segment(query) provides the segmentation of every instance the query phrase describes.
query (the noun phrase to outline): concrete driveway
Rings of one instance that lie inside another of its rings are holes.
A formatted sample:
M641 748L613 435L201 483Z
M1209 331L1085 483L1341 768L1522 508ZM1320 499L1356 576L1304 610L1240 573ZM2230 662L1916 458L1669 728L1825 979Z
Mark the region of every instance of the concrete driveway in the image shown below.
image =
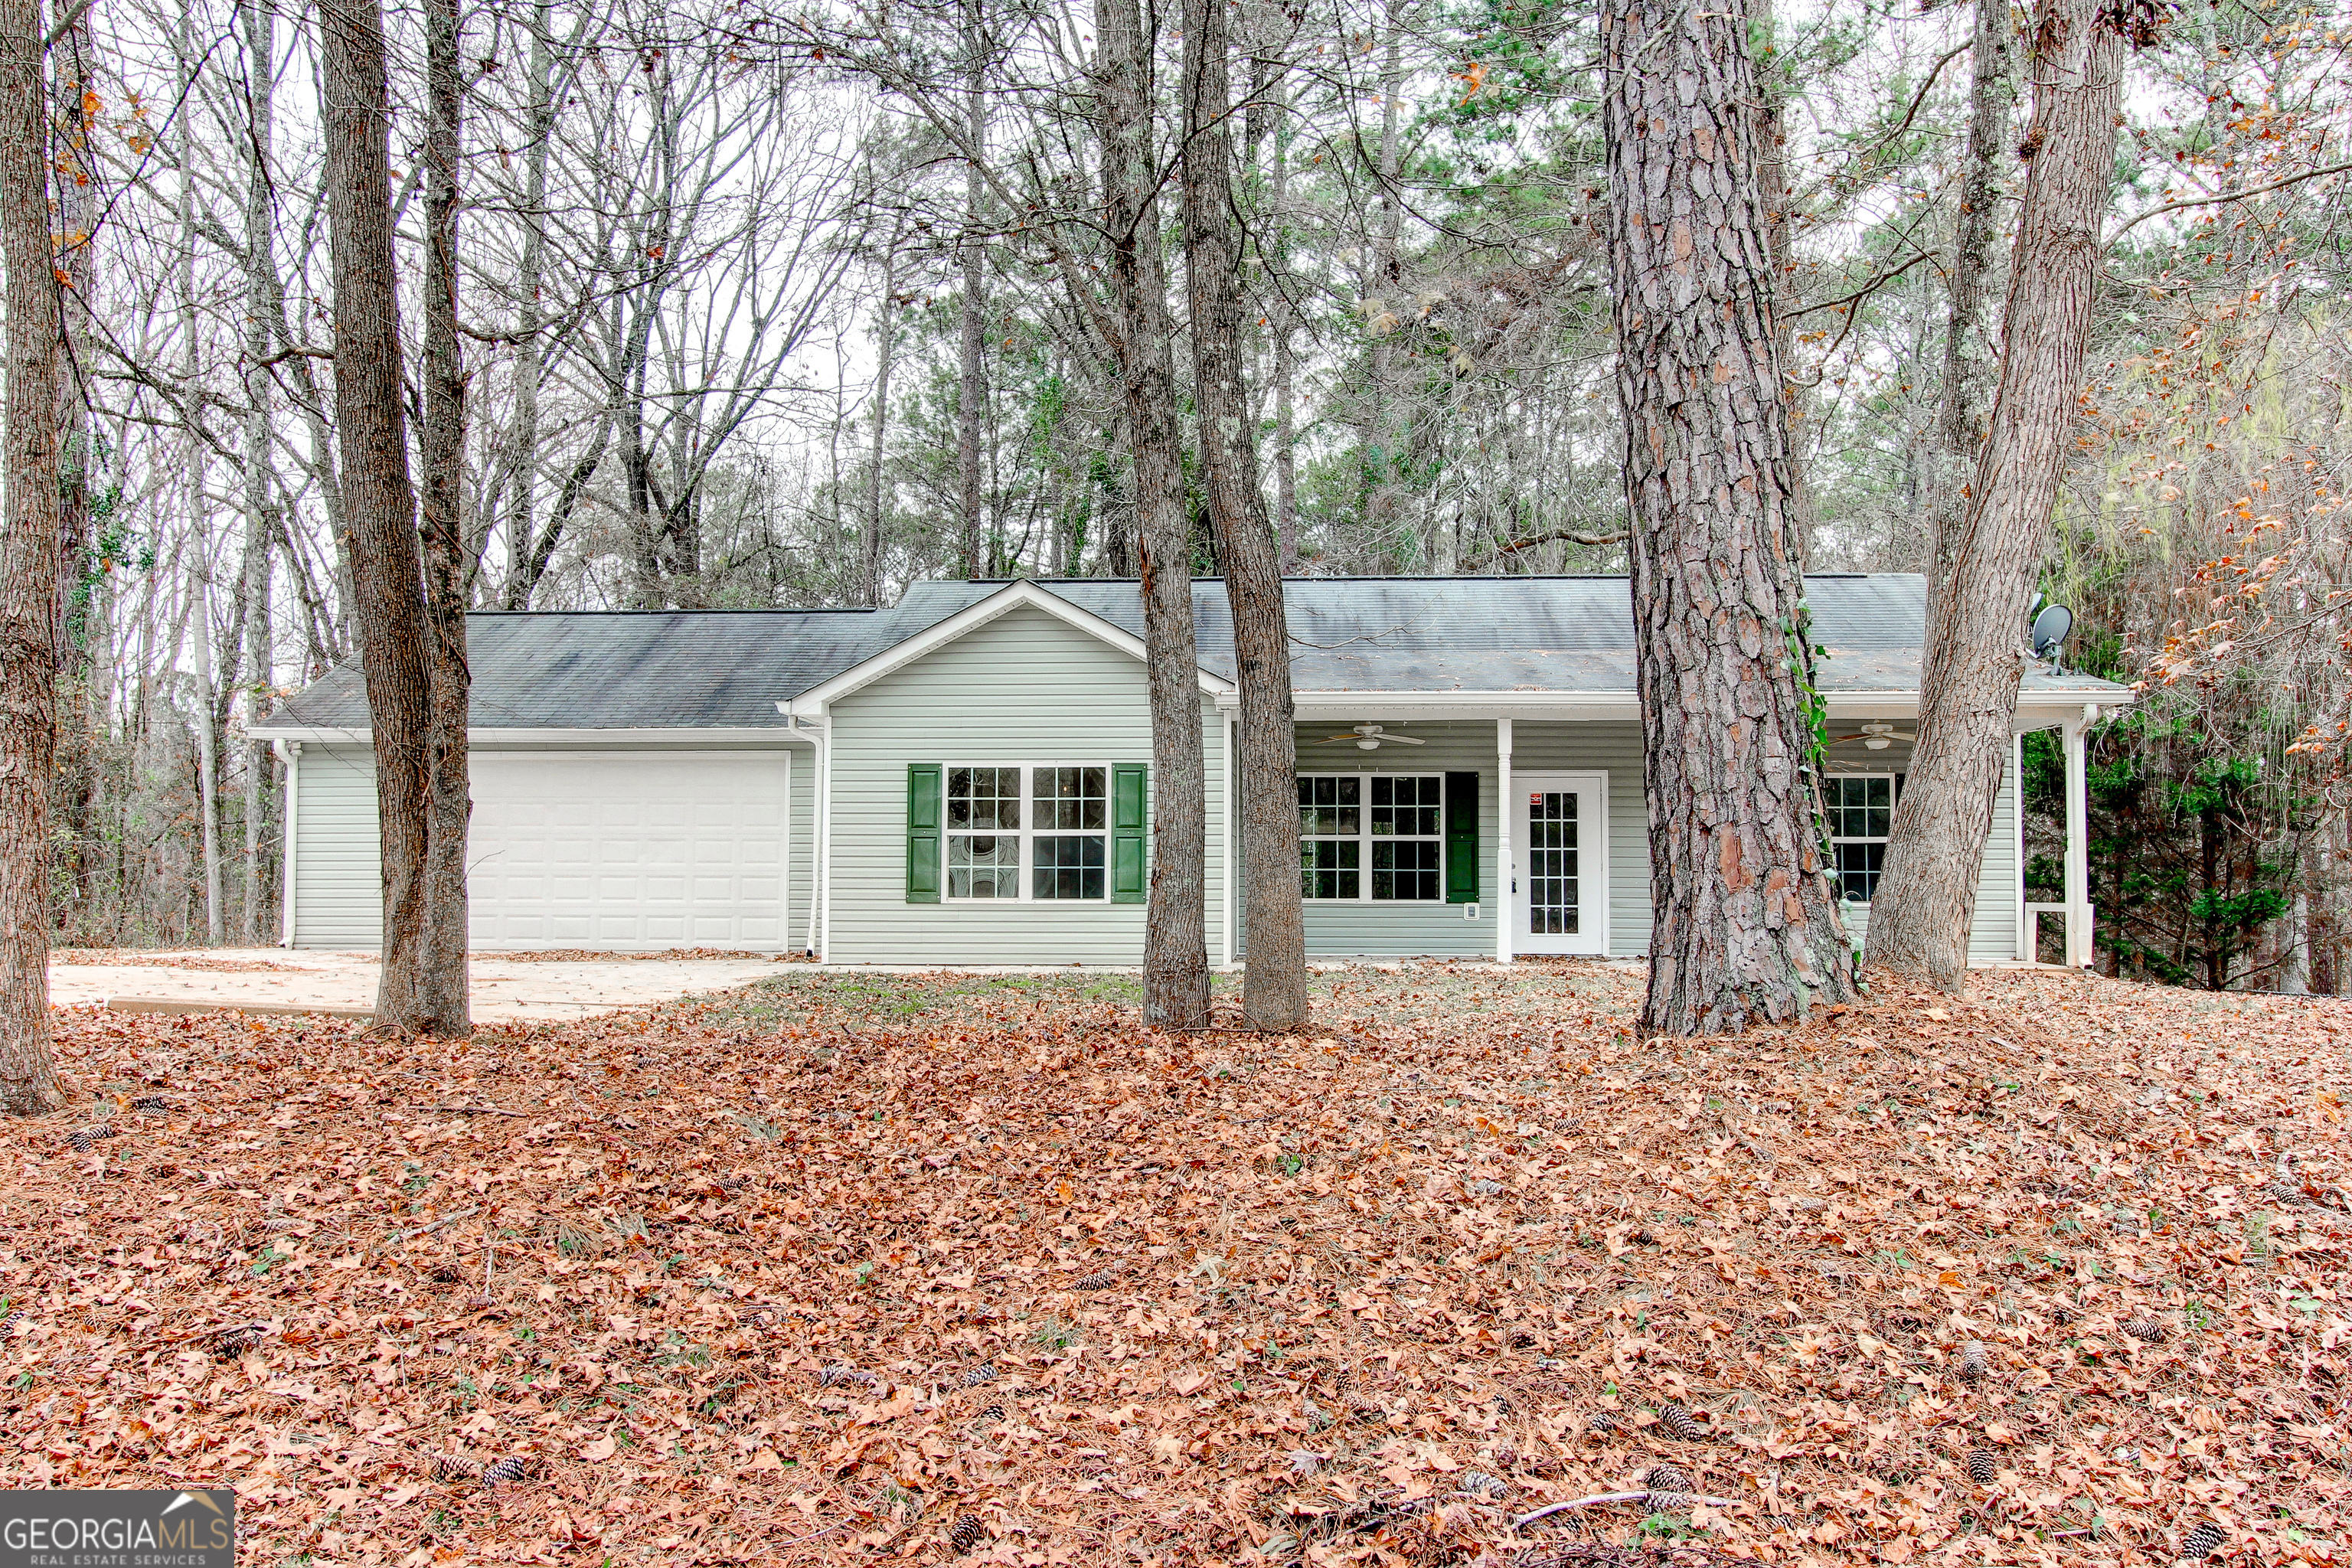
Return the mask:
M54 955L48 973L53 1005L107 1004L135 1011L186 1011L247 1006L358 1016L372 1010L379 980L375 954L271 948L142 952L71 951ZM574 1018L625 1006L734 988L785 971L785 965L766 959L627 956L539 961L527 955L476 954L471 963L472 1016L478 1022Z

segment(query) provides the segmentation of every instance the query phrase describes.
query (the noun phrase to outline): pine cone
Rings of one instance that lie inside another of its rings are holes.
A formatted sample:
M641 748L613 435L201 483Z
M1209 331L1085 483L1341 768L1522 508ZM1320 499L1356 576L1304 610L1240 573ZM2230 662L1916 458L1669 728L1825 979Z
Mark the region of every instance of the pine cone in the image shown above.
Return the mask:
M482 1484L487 1488L517 1483L525 1480L530 1472L530 1462L522 1457L510 1456L492 1463L482 1473Z
M212 1347L215 1354L223 1360L235 1360L263 1343L268 1337L267 1329L257 1323L235 1326L220 1331L215 1335Z
M1006 1411L1004 1406L1000 1404L992 1404L981 1412L976 1420L984 1423L1000 1423L1006 1419Z
M132 1110L161 1112L169 1110L171 1103L167 1097L158 1095L138 1097L131 1101Z
M1646 1506L1654 1513L1686 1513L1695 1504L1695 1498L1687 1494L1666 1491L1652 1491L1646 1497Z
M472 1461L459 1457L437 1454L434 1458L432 1474L435 1480L446 1482L476 1479L478 1468Z
M2204 1560L2215 1554L2227 1540L2226 1531L2210 1521L2199 1523L2184 1539L2182 1551L2185 1557L2195 1560Z
M1643 1479L1643 1488L1651 1492L1688 1493L1696 1490L1696 1483L1687 1471L1671 1463L1661 1463L1649 1468Z
M820 1373L818 1381L821 1387L831 1387L855 1383L870 1386L877 1381L875 1375L859 1370L844 1363L836 1363L826 1367Z
M1970 1449L1966 1458L1970 1478L1977 1485L1989 1487L1994 1484L1998 1476L1998 1465L1995 1456L1988 1449L1979 1447Z
M26 1320L27 1313L22 1309L16 1309L0 1317L0 1338L5 1338L12 1334L16 1326Z
M1076 1281L1074 1289L1080 1291L1098 1291L1110 1289L1115 1281L1115 1276L1111 1272L1103 1271L1087 1275Z
M987 1538L987 1530L977 1515L966 1513L958 1517L950 1532L949 1542L953 1551L960 1555L968 1553L978 1548Z
M67 1142L77 1152L86 1152L100 1141L118 1136L117 1131L110 1123L101 1123L77 1130L68 1135Z
M1990 1365L1987 1347L1979 1341L1972 1339L1966 1341L1962 1348L1959 1374L1967 1382L1974 1384L1982 1382L1990 1373Z
M1509 1490L1508 1484L1499 1479L1476 1470L1465 1470L1460 1478L1460 1491L1469 1495L1500 1501Z
M995 1380L998 1373L992 1363L983 1363L968 1369L963 1374L962 1383L965 1387L977 1386Z
M2282 1205L2296 1205L2305 1202L2306 1195L2299 1186L2285 1181L2274 1181L2265 1184L2262 1192L2273 1202Z
M2168 1335L2168 1330L2161 1321L2150 1314L2140 1313L2123 1324L2124 1332L2152 1344L2163 1343Z
M1681 1404L1670 1402L1660 1406L1657 1414L1662 1422L1678 1437L1684 1440L1696 1442L1704 1440L1705 1431L1688 1411Z

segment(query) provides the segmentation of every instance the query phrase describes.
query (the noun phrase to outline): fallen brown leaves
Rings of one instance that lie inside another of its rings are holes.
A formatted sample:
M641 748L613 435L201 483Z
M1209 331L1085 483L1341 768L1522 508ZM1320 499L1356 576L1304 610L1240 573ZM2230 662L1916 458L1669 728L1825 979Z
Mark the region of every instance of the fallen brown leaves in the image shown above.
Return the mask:
M0 1129L8 1340L0 1346L1 1485L234 1484L254 1563L1181 1562L1314 1561L2117 1563L2170 1557L2200 1522L2221 1525L2227 1552L2273 1562L2346 1559L2346 1005L2208 996L2039 973L1976 976L1974 1003L1893 995L1800 1030L1676 1046L1632 1042L1637 972L1574 965L1343 971L1320 977L1317 1030L1288 1038L1141 1033L1119 981L791 974L739 994L575 1024L499 1026L457 1046L415 1045L317 1021L63 1014L66 1058L98 1110ZM1601 1504L1514 1526L1549 1503L1685 1484L1732 1507Z

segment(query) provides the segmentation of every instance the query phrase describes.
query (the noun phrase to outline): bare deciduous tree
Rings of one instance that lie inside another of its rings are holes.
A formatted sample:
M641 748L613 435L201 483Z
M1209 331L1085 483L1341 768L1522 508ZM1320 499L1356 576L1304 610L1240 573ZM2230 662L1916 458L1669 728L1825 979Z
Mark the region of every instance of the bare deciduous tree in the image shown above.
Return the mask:
M1938 538L1924 650L1918 737L1895 820L1867 937L1866 963L1956 990L1965 974L1975 891L1999 784L2010 755L2017 697L2026 661L2026 618L2034 574L2042 556L2083 378L2112 174L2123 43L2100 0L2043 0L2033 20L2034 118L2024 145L2031 158L2004 316L2001 374L1990 426L1956 531Z
M0 530L0 1111L21 1115L47 1112L65 1103L55 1064L48 1013L48 788L55 753L58 592L61 556L58 507L58 419L62 329L50 226L50 149L40 0L0 0L0 256L6 267L6 517Z

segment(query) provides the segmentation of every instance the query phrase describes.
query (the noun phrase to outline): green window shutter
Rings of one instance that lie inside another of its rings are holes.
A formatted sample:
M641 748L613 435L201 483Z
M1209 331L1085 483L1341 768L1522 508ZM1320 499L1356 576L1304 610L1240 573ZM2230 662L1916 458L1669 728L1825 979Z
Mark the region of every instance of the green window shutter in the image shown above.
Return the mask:
M1147 902L1146 837L1148 813L1148 766L1141 763L1122 763L1114 765L1110 899L1113 903L1135 904Z
M1446 901L1451 904L1473 904L1480 900L1479 836L1479 774L1475 772L1448 772L1444 776Z
M910 903L937 903L940 900L941 879L943 767L938 764L912 764L908 767L906 900Z

